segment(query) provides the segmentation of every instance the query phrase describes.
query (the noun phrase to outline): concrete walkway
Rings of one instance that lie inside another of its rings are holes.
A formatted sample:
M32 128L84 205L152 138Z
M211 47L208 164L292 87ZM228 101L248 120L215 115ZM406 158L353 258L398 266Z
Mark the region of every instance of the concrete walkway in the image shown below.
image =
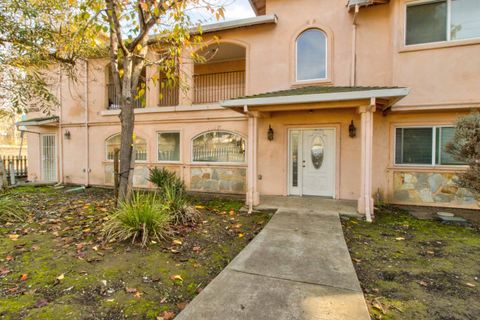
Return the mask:
M279 209L262 231L175 319L208 320L259 320L263 319L280 320L320 320L341 319L364 320L370 319L362 292L345 243L338 213L356 214L352 204L325 199L285 198L272 197L267 199L262 199L263 207L275 206Z

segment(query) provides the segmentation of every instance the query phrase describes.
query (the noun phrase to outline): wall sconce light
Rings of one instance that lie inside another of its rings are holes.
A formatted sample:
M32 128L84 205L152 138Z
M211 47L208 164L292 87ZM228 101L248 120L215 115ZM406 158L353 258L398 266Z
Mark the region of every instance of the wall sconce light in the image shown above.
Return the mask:
M352 119L350 126L349 124L349 136L352 138L356 137L356 128Z
M274 131L271 126L270 124L269 127L267 134L267 137L269 141L273 141L274 137Z
M70 140L71 138L71 134L69 130L66 130L64 134L64 136L66 140Z

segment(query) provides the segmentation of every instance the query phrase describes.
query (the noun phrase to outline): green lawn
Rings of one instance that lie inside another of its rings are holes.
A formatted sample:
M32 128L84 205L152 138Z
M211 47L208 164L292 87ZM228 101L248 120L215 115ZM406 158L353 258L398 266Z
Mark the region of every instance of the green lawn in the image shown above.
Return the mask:
M102 226L113 208L112 191L92 188L80 193L67 193L47 187L39 188L15 188L11 193L14 198L25 203L29 216L27 222L8 224L0 227L0 319L155 319L160 316L167 320L175 315L223 269L226 265L263 227L269 220L271 213L266 212L249 215L239 213L242 202L218 200L212 201L196 200L195 204L201 213L196 224L176 227L172 239L158 243L151 243L145 250L132 243L112 243L104 244L101 235Z
M403 319L414 320L424 319L433 320L480 319L480 232L474 228L446 225L436 221L416 219L404 211L391 207L377 211L374 224L351 218L342 219L347 243L373 319Z

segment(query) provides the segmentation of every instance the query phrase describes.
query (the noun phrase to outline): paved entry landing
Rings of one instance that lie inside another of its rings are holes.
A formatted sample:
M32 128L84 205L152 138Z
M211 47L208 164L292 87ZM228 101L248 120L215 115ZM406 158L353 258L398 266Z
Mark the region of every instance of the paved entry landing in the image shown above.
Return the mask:
M279 209L262 231L187 307L176 319L209 320L258 320L262 319L281 320L320 320L341 319L364 320L370 319L364 298L345 243L338 213L344 209L348 213L354 214L351 204L327 200L322 204L323 199L310 202L308 198L291 205L298 200L272 199L264 199L264 206L271 206L270 201L274 201Z

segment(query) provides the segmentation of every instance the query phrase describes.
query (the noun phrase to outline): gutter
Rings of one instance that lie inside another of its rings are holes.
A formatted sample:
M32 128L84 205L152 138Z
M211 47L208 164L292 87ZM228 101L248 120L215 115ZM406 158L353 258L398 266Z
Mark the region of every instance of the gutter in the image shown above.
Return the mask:
M202 34L221 31L239 28L243 27L247 27L264 24L277 24L278 18L274 13L269 15L265 15L248 18L235 20L209 24L201 26ZM197 28L192 28L192 34L200 34Z
M265 15L242 19L221 22L203 25L200 26L200 32L198 27L194 27L190 29L190 34L193 35L204 34L222 31L240 28L244 27L248 27L265 24L277 24L278 18L274 13L269 15ZM161 34L151 36L153 37L147 43L152 44L161 41L165 36Z
M377 98L390 98L403 97L409 94L410 89L406 88L392 88L390 89L380 89L334 93L307 94L301 95L283 96L250 98L226 100L221 102L221 106L226 108L233 107L242 107L246 105L250 106L273 105L299 104L310 103L355 100Z
M85 104L85 158L86 156L85 163L85 186L88 187L89 185L89 175L90 171L89 164L89 127L88 122L89 124L88 103L88 88L89 84L88 79L89 81L88 72L88 60L85 60L85 90L84 94Z

